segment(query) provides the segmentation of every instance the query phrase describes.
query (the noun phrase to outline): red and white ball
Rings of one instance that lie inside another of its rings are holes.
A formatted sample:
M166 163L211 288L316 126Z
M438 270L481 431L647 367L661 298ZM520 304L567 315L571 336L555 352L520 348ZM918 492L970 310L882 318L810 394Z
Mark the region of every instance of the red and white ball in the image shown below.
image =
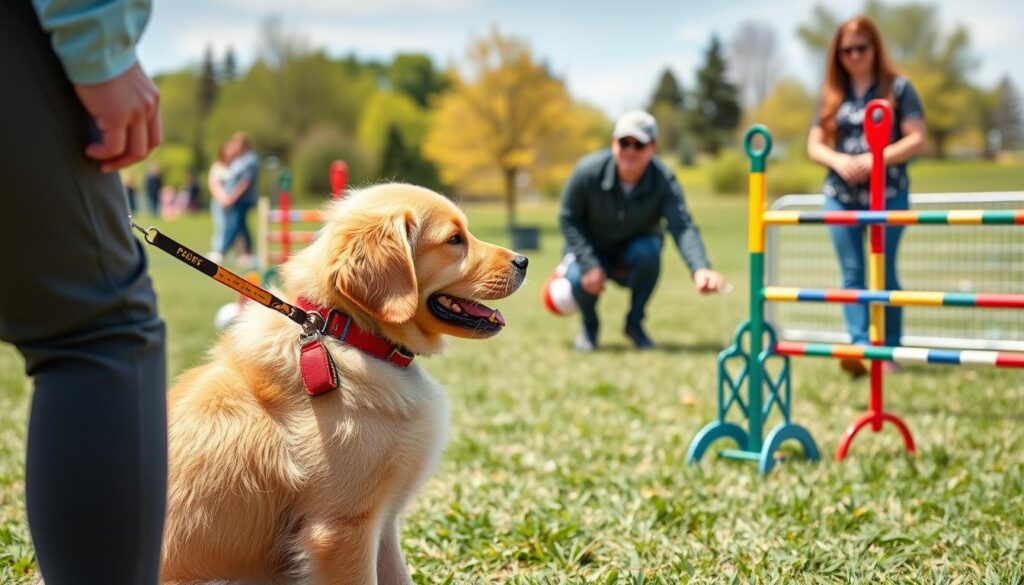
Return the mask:
M574 297L570 281L566 278L565 274L568 267L574 259L574 255L568 254L559 264L543 285L541 293L542 302L549 311L558 316L566 316L575 313L579 308Z

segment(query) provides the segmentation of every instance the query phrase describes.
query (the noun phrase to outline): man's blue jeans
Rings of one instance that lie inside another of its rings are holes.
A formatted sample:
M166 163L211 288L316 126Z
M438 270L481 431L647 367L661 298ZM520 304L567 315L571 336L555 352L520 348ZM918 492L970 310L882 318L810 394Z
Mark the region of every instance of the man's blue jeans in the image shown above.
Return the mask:
M630 309L626 317L626 325L639 325L644 319L646 305L652 295L660 273L661 254L663 241L662 234L646 234L629 241L618 250L608 251L597 251L598 259L609 279L631 290ZM582 274L578 262L573 262L567 270L566 276L572 285L574 296L579 306L583 325L592 341L596 341L599 322L596 311L598 296L590 294L583 290L580 281Z
M843 288L866 289L866 256L865 245L870 239L865 237L867 230L864 226L844 226L830 225L828 229L839 261ZM889 290L900 290L897 274L897 252L904 226L885 227L885 287ZM843 312L848 332L854 344L868 344L869 311L866 304L843 304ZM902 334L902 308L889 306L885 308L884 343L889 346L898 345ZM866 209L858 205L845 205L833 197L826 197L823 209L827 211L862 211ZM909 195L905 191L885 201L887 210L905 210L909 208Z

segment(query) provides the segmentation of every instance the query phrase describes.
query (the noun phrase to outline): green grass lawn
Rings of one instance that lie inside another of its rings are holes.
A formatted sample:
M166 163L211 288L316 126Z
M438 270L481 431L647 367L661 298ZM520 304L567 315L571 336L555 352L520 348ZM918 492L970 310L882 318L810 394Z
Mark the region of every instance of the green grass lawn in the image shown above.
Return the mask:
M905 418L918 442L919 456L906 457L895 429L859 435L845 463L831 458L843 430L867 406L867 382L844 379L830 360L811 358L793 360L793 419L812 432L825 458L814 465L794 458L763 479L752 465L707 457L700 466L686 467L683 456L696 431L715 416L715 356L735 326L746 317L747 266L744 197L709 197L705 183L687 173L682 177L714 263L733 286L732 294L700 298L694 291L675 249L667 246L662 278L650 308L649 331L661 348L645 353L630 352L621 331L627 296L615 287L602 298L602 351L579 356L569 348L578 322L548 315L539 302L540 286L558 260L561 245L552 204L523 205L521 221L542 226L542 248L530 256L530 277L519 293L500 305L509 327L492 341L453 340L446 355L421 362L448 390L452 413L450 442L439 471L409 508L403 533L403 547L417 583L915 583L1023 583L1024 577L1024 384L1019 371L911 366L887 379L887 407ZM23 508L22 467L29 388L14 350L0 346L0 583L30 582L36 577ZM213 315L219 305L233 300L232 292L155 250L150 261L169 335L169 370L173 376L198 363L214 338ZM1024 189L1023 173L975 164L945 175L914 176L918 184L951 185L943 190ZM484 239L505 243L502 208L472 205L468 210L474 232ZM199 250L208 249L205 217L167 224L167 232Z

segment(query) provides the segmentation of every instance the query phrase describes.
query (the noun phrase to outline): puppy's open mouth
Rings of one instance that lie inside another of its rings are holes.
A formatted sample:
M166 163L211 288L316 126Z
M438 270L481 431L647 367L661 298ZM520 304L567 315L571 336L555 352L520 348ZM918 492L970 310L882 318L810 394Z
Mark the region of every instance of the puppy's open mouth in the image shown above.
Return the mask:
M431 296L427 302L431 313L438 319L481 334L494 334L505 326L505 320L499 311L477 302L443 293L438 293Z

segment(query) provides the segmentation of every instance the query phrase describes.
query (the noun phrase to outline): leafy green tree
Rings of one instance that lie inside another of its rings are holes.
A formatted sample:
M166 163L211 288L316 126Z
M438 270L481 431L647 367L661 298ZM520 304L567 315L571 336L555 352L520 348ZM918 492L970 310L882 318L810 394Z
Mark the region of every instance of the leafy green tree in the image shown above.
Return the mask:
M659 137L658 141L660 152L668 156L673 156L680 153L684 133L685 121L685 95L681 85L670 69L666 68L660 77L647 109L657 120L659 128Z
M193 150L193 162L194 168L206 168L206 158L203 151L205 123L216 100L219 87L219 77L214 63L212 46L207 45L201 67L196 99L198 114L197 126L194 138L191 145Z
M603 110L596 106L585 102L579 102L574 105L574 109L586 120L586 125L584 133L584 138L588 143L597 145L609 143L610 142L613 129L613 123L604 112Z
M279 20L269 20L264 24L258 59L242 78L223 87L208 122L206 141L206 153L216 152L217 145L235 131L244 130L251 135L258 152L278 154L289 165L297 140L318 124L333 125L350 137L354 133L366 103L377 91L377 75L366 69L331 60L321 51L311 51L304 39L283 29Z
M662 72L647 109L652 109L659 104L665 104L673 108L681 110L685 105L685 96L681 85L669 67Z
M988 127L998 133L998 139L1001 146L1004 150L1014 149L1024 147L1024 116L1022 116L1022 106L1020 96L1009 77L1004 76L993 92L993 106L990 114Z
M685 149L686 131L686 114L685 110L673 107L666 102L654 102L647 110L656 119L659 131L658 148L660 156L677 158L682 160Z
M163 126L164 143L190 145L194 144L201 119L197 105L197 97L199 89L199 76L192 70L185 69L156 76L154 80L161 93L160 107Z
M383 153L390 128L395 127L402 135L403 143L409 147L418 150L422 144L429 122L428 112L422 108L406 94L389 91L381 91L372 96L366 105L360 118L356 135L367 151L378 157Z
M401 133L396 125L391 125L388 129L384 151L381 157L381 164L378 174L383 179L404 182L416 182L409 178L414 172L414 163L411 154L404 144Z
M334 125L327 123L319 123L309 128L299 139L294 146L291 166L294 168L294 191L300 199L315 200L326 199L330 195L329 166L332 161L340 159L346 162L349 172L348 188L356 188L376 181L377 177L373 157L363 149L357 141Z
M373 158L380 161L381 174L383 178L399 178L405 181L436 189L441 188L437 170L422 154L422 147L429 123L429 113L414 102L408 95L389 91L382 91L374 95L368 103L360 120L357 136L360 143ZM396 152L400 152L403 163L396 168ZM401 174L396 172L400 166ZM393 134L398 133L397 139Z
M704 63L697 72L697 84L694 95L694 109L690 118L690 126L697 140L700 149L715 156L723 146L731 141L741 118L741 112L737 96L737 90L726 78L726 63L722 55L721 45L717 37L713 35L704 56Z
M237 60L233 48L229 46L225 52L223 63L221 70L221 82L224 83L230 82L236 79L238 75L237 66Z
M429 56L422 54L398 54L388 68L388 75L392 88L397 92L404 93L410 97L421 107L427 107L429 97L442 91L448 87L447 81L442 73L436 70Z
M473 40L466 52L465 71L460 74L456 69L450 72L452 90L439 95L436 101L429 130L424 145L424 155L438 166L443 181L456 185L467 191L484 192L500 189L505 193L508 227L515 227L517 179L524 173L537 185L567 177L576 159L591 146L585 138L591 119L574 105L564 84L550 75L542 64L535 61L528 44L494 29L488 36Z
M198 89L197 94L197 101L200 117L205 118L209 113L217 97L218 83L218 75L213 60L213 54L212 47L208 45L206 46L200 72Z
M800 82L792 78L784 78L776 83L773 90L762 103L756 114L748 117L746 121L750 124L760 122L768 126L776 144L785 146L789 151L804 152L803 146L806 141L816 103L815 99Z

